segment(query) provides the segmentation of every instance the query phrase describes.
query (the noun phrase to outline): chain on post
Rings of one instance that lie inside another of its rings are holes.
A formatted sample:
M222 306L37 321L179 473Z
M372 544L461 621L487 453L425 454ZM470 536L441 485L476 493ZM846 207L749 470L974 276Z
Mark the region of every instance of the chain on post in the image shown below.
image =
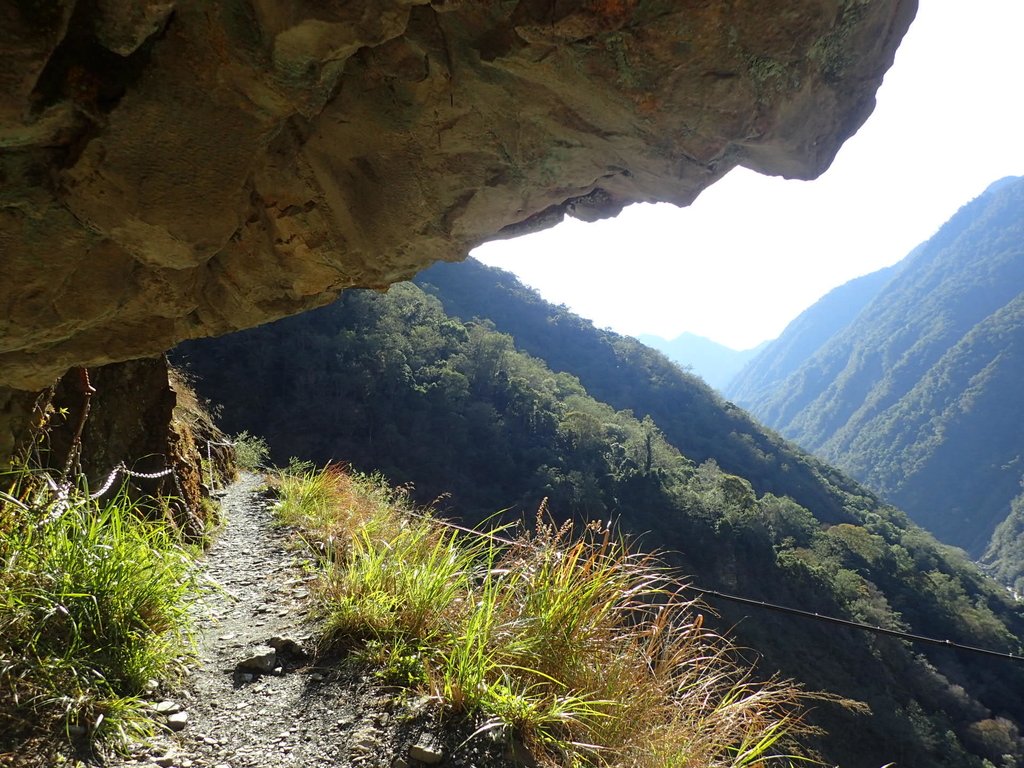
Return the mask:
M40 526L52 523L61 518L70 508L70 484L66 483L57 484L48 474L43 475L50 490L54 495L55 499L52 512L40 522Z
M171 468L167 468L161 471L150 473L145 473L129 470L125 468L126 475L138 479L157 479L172 474L174 470Z
M165 476L171 473L172 469L166 469L162 471L153 473L142 473L130 470L122 463L112 470L103 486L97 491L89 495L90 500L97 499L109 491L118 475L122 472L127 476L142 479L154 479Z
M201 520L196 513L186 496L177 471L174 468L172 461L167 468L161 471L150 473L144 473L131 470L124 468L125 473L130 477L149 480L161 478L170 475L174 483L178 497L186 512L192 520L194 524L201 526Z
M47 475L46 481L55 498L53 511L40 524L49 524L59 519L71 506L72 475L81 476L81 438L91 407L91 399L96 390L91 383L87 367L78 368L78 389L82 396L82 409L73 435L59 484ZM201 520L188 501L177 473L172 462L168 462L168 468L157 472L147 473L131 470L122 462L112 469L102 487L94 493L86 493L88 500L99 499L110 490L119 475L123 472L126 477L138 479L153 480L171 475L180 500L193 522L201 527ZM51 387L51 398L57 386ZM209 454L210 448L208 443L207 449Z
M122 462L113 468L103 485L100 489L93 493L88 494L88 500L97 500L108 492L114 484L118 476L123 473L126 477L149 480L157 479L171 475L179 497L187 513L196 524L200 524L201 520L187 500L179 477L172 465L161 471L147 473L131 470ZM52 523L59 519L70 507L71 490L72 484L65 480L59 484L48 475L44 475L48 486L55 497L54 510L40 523L44 525Z

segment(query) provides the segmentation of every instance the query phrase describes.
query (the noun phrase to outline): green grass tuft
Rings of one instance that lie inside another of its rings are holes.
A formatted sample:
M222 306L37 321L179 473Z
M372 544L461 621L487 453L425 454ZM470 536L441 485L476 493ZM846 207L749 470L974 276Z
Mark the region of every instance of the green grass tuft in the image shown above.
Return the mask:
M74 492L65 504L44 484L36 484L25 474L0 499L0 733L36 735L46 731L83 732L93 741L116 748L152 728L140 697L150 679L165 680L179 672L193 648L188 606L198 592L192 554L165 525L145 519L135 504L120 494L100 504Z
M778 753L802 727L796 710L803 695L788 682L754 682L724 640L705 629L694 603L682 598L663 567L652 556L636 554L597 525L574 537L570 527L554 528L539 515L535 531L506 543L493 536L466 535L412 509L405 498L377 478L352 475L330 466L325 471L281 479L280 519L299 528L321 565L317 604L324 622L323 646L349 649L380 665L380 679L422 690L438 698L449 712L473 719L479 732L497 733L522 740L547 765L629 765L645 768L676 766L753 766L770 759L788 761Z

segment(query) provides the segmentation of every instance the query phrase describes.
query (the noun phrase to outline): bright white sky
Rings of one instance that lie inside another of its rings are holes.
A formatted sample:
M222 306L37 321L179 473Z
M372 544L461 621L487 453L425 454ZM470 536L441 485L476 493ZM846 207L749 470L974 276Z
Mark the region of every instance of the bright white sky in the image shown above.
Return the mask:
M483 262L512 271L551 302L563 303L598 326L633 335L652 333L671 339L686 330L741 350L778 335L795 316L837 285L900 260L915 246L930 237L954 212L998 178L1024 172L1024 0L921 0L919 11L878 94L877 108L862 129L845 144L829 171L814 182L788 181L737 169L704 192L689 209L665 205L633 205L615 219L589 224L570 219L554 229L514 240L489 242L472 253Z

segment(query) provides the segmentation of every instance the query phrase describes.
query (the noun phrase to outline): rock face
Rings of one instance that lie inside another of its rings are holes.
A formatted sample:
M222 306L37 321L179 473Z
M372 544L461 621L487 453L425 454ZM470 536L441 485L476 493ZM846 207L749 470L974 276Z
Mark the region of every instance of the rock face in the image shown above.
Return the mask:
M206 530L208 513L202 502L204 477L199 476L209 441L222 444L224 437L196 401L195 396L163 357L115 363L92 369L87 379L81 376L81 369L72 370L36 397L13 397L6 414L0 397L0 424L11 424L6 440L0 440L0 472L7 468L7 461L19 446L19 458L28 466L85 475L90 492L97 492L112 480L104 499L113 496L127 479L124 471L111 472L121 465L133 472L126 490L132 499L154 496L170 499L164 507L146 509L164 517L187 536L200 537ZM211 452L212 470L224 477L235 471L223 454ZM45 420L46 430L37 429Z
M916 9L914 0L821 0L710 2L691 0L225 0L119 0L0 2L0 386L39 390L71 366L100 364L155 354L186 338L225 333L327 303L347 286L385 286L439 259L456 260L485 239L543 228L568 215L590 220L610 215L634 200L686 203L736 165L793 177L815 177L871 111L875 92Z

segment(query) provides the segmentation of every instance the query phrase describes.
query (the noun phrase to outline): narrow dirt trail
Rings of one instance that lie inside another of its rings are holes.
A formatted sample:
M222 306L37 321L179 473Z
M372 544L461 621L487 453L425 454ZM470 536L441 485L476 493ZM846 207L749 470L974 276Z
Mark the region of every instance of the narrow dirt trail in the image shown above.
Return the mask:
M270 768L393 764L372 758L399 746L387 727L393 703L386 694L374 693L371 685L354 688L351 676L343 682L333 671L313 669L305 658L287 649L272 660L268 641L278 636L306 645L311 631L306 622L308 578L297 564L295 552L287 547L287 535L272 526L271 501L259 493L261 478L248 474L230 488L222 500L223 528L204 560L205 574L218 588L196 606L200 634L199 663L182 689L166 697L159 706L171 715L179 707L186 717L182 730L161 735L154 746L117 765L193 768ZM238 667L253 656L260 656L265 672Z
M311 576L301 569L295 549L288 546L288 533L273 526L272 500L261 492L262 478L247 474L229 488L221 503L222 529L202 562L206 577L218 587L194 607L200 634L198 663L182 687L153 694L158 719L167 719L169 729L129 758L105 762L105 768L319 768L410 768L425 765L459 768L507 768L521 764L508 745L485 738L470 738L466 723L439 725L436 708L420 697L378 684L372 676L341 664L318 668L301 650L308 647L314 630L307 617ZM272 645L282 646L280 652L272 654Z

